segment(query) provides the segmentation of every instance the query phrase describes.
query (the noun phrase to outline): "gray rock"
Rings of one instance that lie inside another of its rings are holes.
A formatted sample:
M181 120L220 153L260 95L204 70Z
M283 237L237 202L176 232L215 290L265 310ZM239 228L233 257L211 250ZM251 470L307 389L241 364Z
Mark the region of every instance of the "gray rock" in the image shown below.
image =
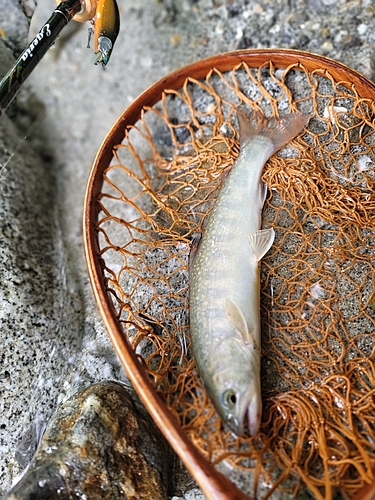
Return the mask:
M15 56L18 56L22 51L24 49L27 38L29 26L29 23L21 8L20 3L16 0L5 0L0 3L0 27L2 31L1 37L6 41L8 46L13 50ZM1 72L3 71L3 67L1 65Z
M51 152L48 150L45 131L42 127L32 132L36 141L32 146L23 131L36 124L35 104L43 111L43 105L30 99L29 104L33 103L25 114L17 104L0 118L0 265L2 270L0 278L0 410L0 493L4 493L21 469L14 459L16 444L24 433L37 422L43 422L51 415L59 399L64 383L74 379L74 364L81 341L82 306L75 279L72 275L62 240L56 200L57 194L55 173L50 167ZM10 52L0 40L0 61L10 62Z

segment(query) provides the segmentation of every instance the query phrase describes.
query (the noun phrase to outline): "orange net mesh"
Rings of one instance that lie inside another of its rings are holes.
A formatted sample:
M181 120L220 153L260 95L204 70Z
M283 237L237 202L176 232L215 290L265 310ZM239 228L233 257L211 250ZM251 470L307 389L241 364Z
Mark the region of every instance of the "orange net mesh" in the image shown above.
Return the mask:
M255 70L243 64L224 74L213 69L202 82L189 78L179 91L166 90L157 106L146 110L137 125L129 129L123 143L116 146L114 159L105 172L97 228L106 282L121 323L154 384L198 448L214 463L225 462L249 474L249 493L256 494L264 487L263 498L268 498L276 488L294 494L307 487L318 499L331 498L338 488L348 498L373 477L372 469L375 464L375 380L374 309L375 253L374 146L373 101L360 97L349 83L338 83L325 71L308 72L300 64L277 70L269 63ZM270 190L263 214L264 222L276 230L275 244L262 262L262 390L264 408L261 432L255 438L236 438L224 429L203 387L190 350L188 311L188 256L191 239L202 227L213 205L225 171L233 165L239 152L236 109L245 106L262 110L266 116L280 116L297 109L312 115L308 128L268 162L263 175Z

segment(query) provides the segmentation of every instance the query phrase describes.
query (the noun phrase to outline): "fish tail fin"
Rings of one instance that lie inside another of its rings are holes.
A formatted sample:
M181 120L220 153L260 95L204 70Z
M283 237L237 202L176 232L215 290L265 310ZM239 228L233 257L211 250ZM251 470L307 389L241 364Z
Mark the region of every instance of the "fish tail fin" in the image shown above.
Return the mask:
M272 142L273 148L273 154L281 148L297 135L304 127L308 122L311 116L298 112L292 112L282 118L278 118L272 117L268 119L259 111L252 110L250 117L247 117L242 111L238 110L237 115L239 123L240 137L240 142L241 148L256 137L263 138L267 138Z

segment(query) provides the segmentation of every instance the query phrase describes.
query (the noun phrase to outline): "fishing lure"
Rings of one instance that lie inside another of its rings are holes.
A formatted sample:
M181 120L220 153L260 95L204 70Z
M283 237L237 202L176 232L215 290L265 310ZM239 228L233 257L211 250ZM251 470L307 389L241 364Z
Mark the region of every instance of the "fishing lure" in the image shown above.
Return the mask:
M113 47L118 35L120 27L120 19L118 6L116 0L98 0L94 24L94 48L97 56L95 64L101 63L105 65L109 62Z
M96 55L95 64L101 64L106 65L109 60L120 29L120 18L118 6L116 0L85 0L85 11L74 16L74 21L83 22L94 20L94 48ZM54 0L58 3L59 3L59 0Z

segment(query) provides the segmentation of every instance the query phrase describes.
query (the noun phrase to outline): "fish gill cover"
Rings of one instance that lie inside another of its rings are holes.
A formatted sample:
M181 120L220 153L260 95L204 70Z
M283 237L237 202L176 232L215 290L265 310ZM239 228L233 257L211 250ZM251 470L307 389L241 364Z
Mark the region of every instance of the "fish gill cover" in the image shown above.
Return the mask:
M268 498L275 489L296 495L309 490L317 499L331 499L337 490L350 497L371 478L375 460L375 368L374 355L375 207L374 102L359 97L353 85L336 83L327 71L309 72L299 63L277 71L270 62L255 70L243 64L224 74L213 69L202 82L188 78L180 91L166 90L156 106L145 109L141 120L127 132L125 140L115 148L115 157L105 172L97 225L104 277L119 319L155 386L197 447L223 471L223 462L249 474L248 493ZM189 333L189 290L188 259L191 240L202 230L227 170L233 165L239 152L236 109L260 109L267 116L282 116L295 109L312 115L307 129L267 162L263 178L270 188L263 215L263 226L276 229L275 243L261 264L262 364L262 391L264 410L260 433L253 438L235 438L221 423L202 385L191 353Z

